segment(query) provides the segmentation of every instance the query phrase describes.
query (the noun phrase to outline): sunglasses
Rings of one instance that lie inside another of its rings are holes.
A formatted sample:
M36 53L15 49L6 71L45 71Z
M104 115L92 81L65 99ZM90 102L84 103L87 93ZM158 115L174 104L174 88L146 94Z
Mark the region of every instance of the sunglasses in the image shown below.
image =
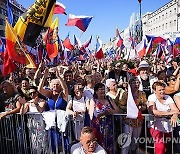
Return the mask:
M29 94L31 97L32 93L33 95L36 94L37 91L33 91L35 92L30 92Z
M75 89L75 91L83 91L85 89L83 88L79 88Z
M176 79L174 78L170 79L173 81L176 81Z

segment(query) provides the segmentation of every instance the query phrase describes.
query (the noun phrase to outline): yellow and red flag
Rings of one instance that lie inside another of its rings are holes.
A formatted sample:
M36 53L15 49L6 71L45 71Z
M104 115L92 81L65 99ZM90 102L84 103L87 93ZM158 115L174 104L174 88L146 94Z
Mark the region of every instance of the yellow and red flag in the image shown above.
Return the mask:
M45 35L44 39L46 43L46 48L48 55L50 59L55 58L58 54L58 18L56 18L52 24L48 31Z
M5 76L11 73L12 71L13 73L16 69L16 66L14 62L10 59L9 58L8 52L6 51L5 50L4 57L3 70L2 74L3 72L3 76Z
M36 0L34 4L24 13L20 16L14 28L18 36L22 39L25 44L30 46L34 46L35 43L37 38L39 35L43 27L50 27L51 23L52 23L52 19L54 12L54 8L56 1L57 0Z
M29 68L36 68L35 62L33 60L30 56L28 51L26 45L22 43L20 39L17 35L12 27L6 19L6 29L5 27L6 35L6 55L8 55L9 59L10 59L16 62L28 65Z
M12 27L7 20L6 18L6 25L5 29L6 37L6 51L4 52L8 52L9 58L17 62L24 64L26 63L25 59L25 55L23 51L22 50L24 46L21 42L17 35L16 34L16 33Z

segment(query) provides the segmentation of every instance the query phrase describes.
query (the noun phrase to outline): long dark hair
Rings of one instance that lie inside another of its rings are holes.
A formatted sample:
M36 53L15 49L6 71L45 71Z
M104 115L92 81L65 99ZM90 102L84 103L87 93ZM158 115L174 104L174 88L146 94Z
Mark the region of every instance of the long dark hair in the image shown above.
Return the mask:
M106 86L102 83L97 83L94 88L94 95L93 96L96 100L98 97L96 93L100 87L101 88L105 87Z
M46 100L46 97L39 92L37 87L35 86L30 86L29 90L32 89L33 89L38 92L38 96L41 100L42 99Z

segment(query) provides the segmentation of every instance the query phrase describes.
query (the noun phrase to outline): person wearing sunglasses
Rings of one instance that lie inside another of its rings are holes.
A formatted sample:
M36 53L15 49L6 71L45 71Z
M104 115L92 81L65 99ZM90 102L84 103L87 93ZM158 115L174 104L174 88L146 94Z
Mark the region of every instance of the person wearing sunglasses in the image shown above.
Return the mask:
M97 139L96 139L92 128L86 126L82 129L80 138L80 142L79 142L75 144L71 147L71 152L69 153L74 154L106 154L106 151L97 143Z
M180 75L179 73L177 77L173 75L170 76L166 79L168 79L167 84L168 84L165 88L165 93L173 98L173 97L180 89Z
M87 104L89 99L87 97L83 96L84 87L83 86L81 83L76 83L78 84L75 84L73 89L72 90L71 94L71 98L67 105L66 110L69 115L72 115L75 121L74 125L74 129L76 133L76 139L79 139L80 138L80 134L82 129L84 126L84 121L86 108L86 104Z
M31 96L31 100L27 102L22 97L21 100L22 106L20 110L20 114L24 114L28 112L38 112L42 113L44 111L45 107L45 100L40 97L42 97L37 90L37 87L33 86L30 86L29 93L30 98Z

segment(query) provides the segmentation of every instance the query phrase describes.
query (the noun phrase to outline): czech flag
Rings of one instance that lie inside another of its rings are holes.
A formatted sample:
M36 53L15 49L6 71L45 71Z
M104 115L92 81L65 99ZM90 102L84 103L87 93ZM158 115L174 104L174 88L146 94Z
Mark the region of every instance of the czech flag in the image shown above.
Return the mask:
M120 35L118 28L116 28L116 37L118 41L117 42L117 46L120 47L121 50L124 50L122 49L126 46L124 46L122 37Z
M50 59L51 59L55 58L58 54L58 44L59 46L58 41L58 18L56 18L49 29L48 32L45 37L46 47L47 52Z
M36 0L34 4L24 13L20 16L14 28L18 36L22 39L25 44L32 47L34 46L39 35L41 31L44 27L49 27L51 26L52 20L54 13L54 8L56 0L46 0L44 1Z
M74 47L81 48L82 46L81 42L74 34Z
M99 38L98 36L97 38L96 49L95 56L97 59L101 59L105 57L104 56L102 48L102 42Z
M90 39L85 42L82 46L85 48L89 47L89 45L90 45L92 40L92 36L91 35Z
M156 53L155 57L156 55L156 58L161 58L163 54L163 51L161 43L159 43L157 49L155 53Z
M174 46L173 55L175 58L178 54L179 52L180 54L180 37L177 37L174 43Z
M173 54L173 42L168 38L166 42L165 49L166 52L167 50L166 55L170 55Z
M144 39L138 44L137 45L135 49L137 53L138 53L140 58L141 58L146 55L146 44Z
M67 15L65 11L66 7L64 6L65 5L59 2L56 2L54 10L54 14L63 14Z
M149 55L152 51L152 39L151 39L146 48L146 56Z
M66 38L63 42L64 47L70 50L74 50L74 47L71 43L69 37L69 33Z
M128 85L128 90L127 105L127 116L125 117L129 118L134 119L138 118L139 110L140 109L138 109L133 97L130 85Z
M69 18L66 24L64 25L69 26L76 26L77 27L84 32L85 32L89 25L93 17L91 16L77 16L70 14L69 13Z
M166 43L166 39L163 38L159 36L156 36L146 35L146 37L148 41L148 44L152 39L152 43L153 45L156 44L158 45L159 43L164 44Z

